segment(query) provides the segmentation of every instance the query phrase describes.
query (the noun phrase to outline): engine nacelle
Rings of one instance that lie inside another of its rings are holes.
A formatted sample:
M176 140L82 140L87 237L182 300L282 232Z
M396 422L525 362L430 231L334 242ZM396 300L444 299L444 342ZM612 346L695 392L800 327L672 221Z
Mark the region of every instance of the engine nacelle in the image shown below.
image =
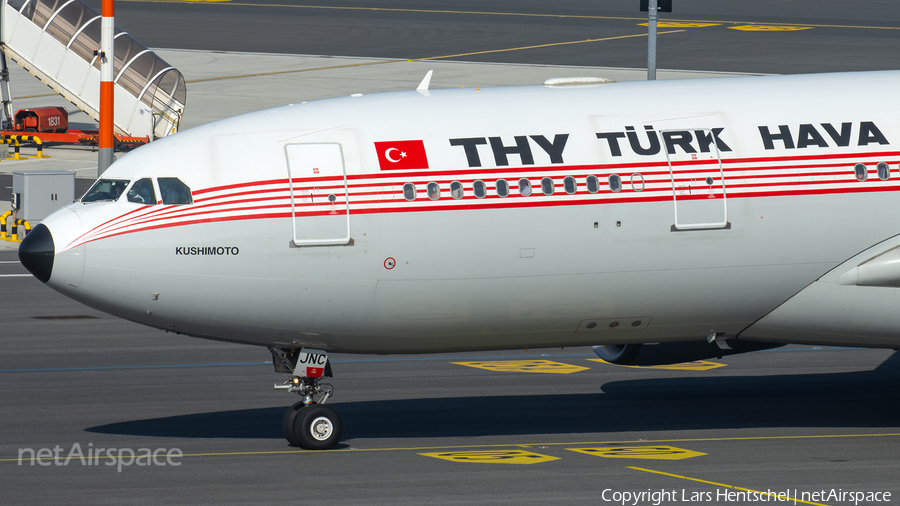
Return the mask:
M715 342L697 341L651 344L600 345L593 347L594 352L602 359L607 362L619 365L664 365L694 361L774 348L783 346L783 344L764 343L760 342L737 340L732 339L727 342L730 349L722 349Z

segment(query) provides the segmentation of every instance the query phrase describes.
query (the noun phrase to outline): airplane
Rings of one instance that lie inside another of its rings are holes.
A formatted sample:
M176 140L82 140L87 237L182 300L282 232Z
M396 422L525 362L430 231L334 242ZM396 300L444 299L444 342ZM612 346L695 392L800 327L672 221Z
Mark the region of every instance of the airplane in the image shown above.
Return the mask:
M283 432L290 443L308 449L332 449L342 437L342 421L326 402L334 391L321 381L333 374L327 353L432 353L593 345L600 358L618 364L675 363L790 344L900 348L900 148L900 71L614 83L579 78L555 79L538 86L429 90L426 81L417 90L361 95L293 104L210 123L142 146L117 160L81 199L53 213L27 235L18 250L21 263L46 285L90 307L139 323L183 335L269 347L276 371L290 374L280 387L303 398L284 413Z

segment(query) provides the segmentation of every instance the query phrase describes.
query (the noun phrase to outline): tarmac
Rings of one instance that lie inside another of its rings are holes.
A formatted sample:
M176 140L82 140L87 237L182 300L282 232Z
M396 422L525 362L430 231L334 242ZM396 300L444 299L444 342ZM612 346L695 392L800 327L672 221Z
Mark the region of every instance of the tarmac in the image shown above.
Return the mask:
M647 13L639 11L639 1L612 1L556 0L552 2L497 0L487 3L476 0L335 0L328 2L288 2L276 0L120 0L116 2L116 22L148 47L384 58L433 58L470 61L605 67L645 68L647 64ZM758 0L751 2L715 2L707 0L677 0L671 13L659 13L658 68L789 74L897 68L896 54L900 51L897 21L900 17L900 3L887 0L819 0L813 3ZM98 9L101 0L87 0Z

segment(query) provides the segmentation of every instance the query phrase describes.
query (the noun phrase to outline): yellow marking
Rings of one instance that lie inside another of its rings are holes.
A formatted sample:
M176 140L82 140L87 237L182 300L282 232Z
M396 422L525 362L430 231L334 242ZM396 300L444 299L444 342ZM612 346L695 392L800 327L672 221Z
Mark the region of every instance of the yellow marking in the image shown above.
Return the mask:
M211 2L209 3L216 2L229 2L232 0L181 0L179 1L186 2Z
M754 493L771 497L777 498L778 494L770 492L764 492L751 489L734 486L726 484L709 481L658 471L642 468L628 466L629 469L637 470L691 481L727 488ZM809 504L816 506L829 506L824 504L801 500L797 498L792 498L789 502Z
M491 50L441 56L404 60L409 62L416 61L421 61L474 55L514 51L547 47L595 42L632 38L639 37L647 37L647 34L636 34L610 37L598 39L587 39L583 40L554 43L495 50ZM684 32L685 30L670 30L672 31L659 32L658 35Z
M479 451L457 452L429 453L420 453L420 455L457 462L478 463L523 464L532 464L557 460L557 457L548 456L532 452L519 450L509 450L505 451L499 450L497 451Z
M285 8L363 11L408 12L414 13L480 15L522 17L557 18L590 19L641 21L647 19L646 16L634 17L583 15L567 15L532 13L499 12L489 11L468 11L386 8L335 6L278 4L243 3L239 2L228 2L227 5L258 7L268 7ZM785 24L773 23L771 25L799 26L831 28L869 29L900 30L898 26L831 25L819 24ZM706 23L744 25L747 21L709 20L689 20L673 19L665 22ZM185 0L118 0L122 2L149 3L184 3Z
M14 97L12 98L15 100L34 98L46 97L59 96L59 94L55 93L51 93L49 94L42 94L26 96Z
M545 360L505 360L501 361L453 362L453 364L482 369L499 372L516 372L568 374L590 369L589 368Z
M720 23L685 22L659 21L658 20L657 25L658 28L698 28L716 26L720 26ZM638 26L649 26L649 23L639 23Z
M642 459L665 460L679 460L706 455L708 454L703 453L670 446L614 446L610 447L584 448L567 448L567 450L605 458L619 458Z
M621 367L635 368L640 369L655 369L670 370L693 371L704 371L727 366L727 363L704 361L702 360L675 364L671 364L647 366L631 366L615 364L610 363L601 359L586 359L589 361L604 363L612 365L617 365Z
M474 55L516 51L555 46L607 41L647 36L647 34L634 34L596 39L589 39L510 48L440 56L424 57L423 58L387 60L312 68L278 71L199 79L186 81L186 83L195 83L231 79L268 76L304 72L345 68L406 62L427 61ZM659 32L659 34L679 33L686 30L675 30L673 31Z
M195 83L213 81L253 77L259 77L294 73L334 69L393 63L401 62L406 60L386 60L384 61L379 61L331 66L302 69L247 74L198 79L185 81L188 83Z
M594 441L572 442L504 444L456 445L413 447L361 448L332 449L323 454L334 453L379 452L400 451L448 450L474 448L504 448L515 447L528 448L538 446L568 446L601 445L645 444L701 442L752 441L854 438L877 437L900 437L900 433L878 433L874 434L852 434L792 436L756 436L721 438L699 438L617 441ZM184 453L181 457L207 457L265 455L294 454L322 455L322 452L303 450L277 450L273 451L224 452ZM0 459L0 462L17 462L18 458Z
M744 31L798 31L813 28L810 26L792 26L770 25L745 25L741 26L728 27L730 29Z

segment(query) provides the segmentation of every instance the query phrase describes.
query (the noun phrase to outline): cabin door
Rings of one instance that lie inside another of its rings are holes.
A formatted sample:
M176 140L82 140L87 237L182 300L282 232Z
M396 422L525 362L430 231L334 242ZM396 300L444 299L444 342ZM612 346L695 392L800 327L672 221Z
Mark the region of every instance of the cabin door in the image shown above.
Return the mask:
M673 231L680 230L719 229L729 228L727 213L726 180L721 159L721 155L714 132L709 129L693 129L689 130L664 130L660 132L663 140L663 148L666 154L673 195L674 217Z
M346 244L350 242L350 211L346 173L341 145L337 143L311 143L309 144L286 144L285 149L290 188L293 244L299 246L330 245Z

